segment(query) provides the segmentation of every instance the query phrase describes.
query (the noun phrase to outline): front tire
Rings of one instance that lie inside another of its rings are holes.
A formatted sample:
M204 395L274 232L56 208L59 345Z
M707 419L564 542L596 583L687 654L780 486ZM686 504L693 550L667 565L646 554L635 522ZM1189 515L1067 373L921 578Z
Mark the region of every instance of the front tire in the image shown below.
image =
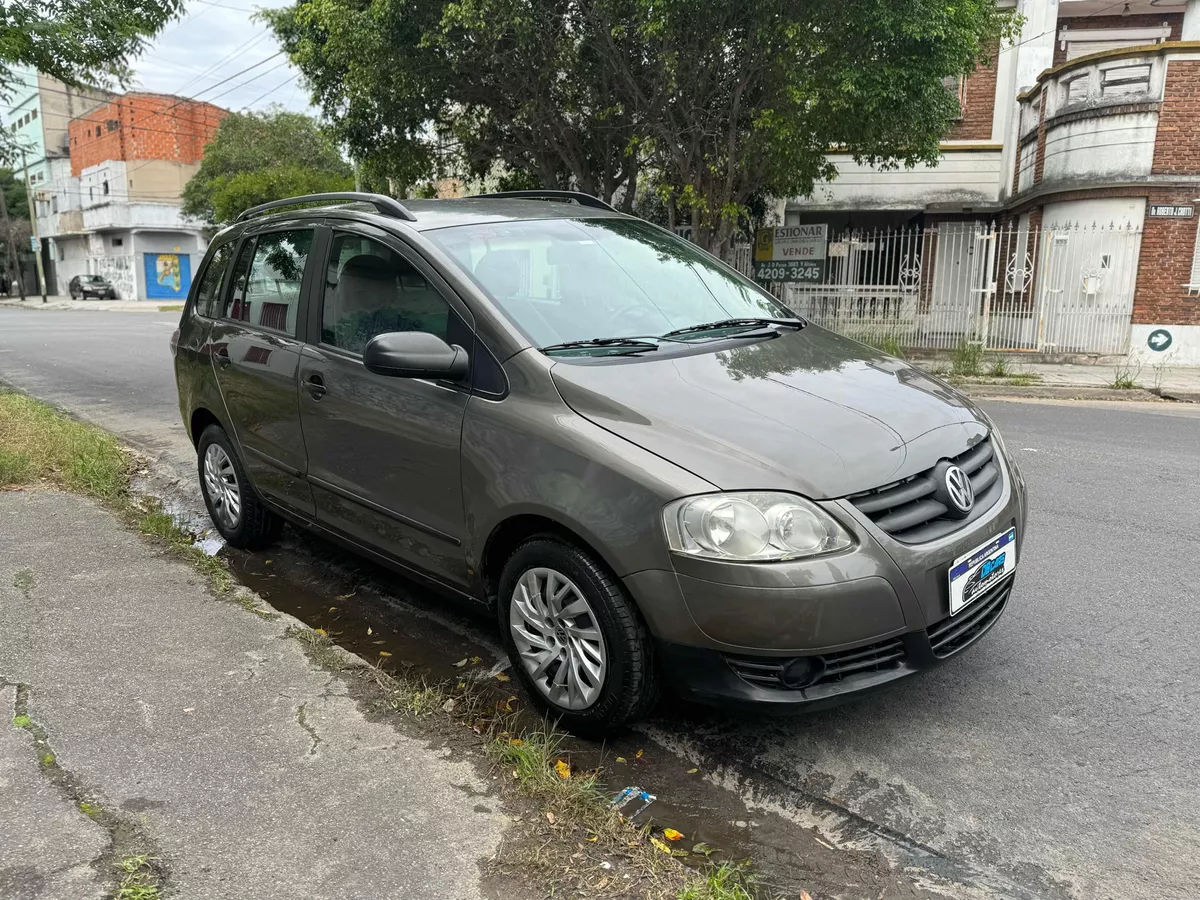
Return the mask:
M603 565L579 547L550 536L537 536L520 545L503 568L497 607L504 643L515 672L530 695L568 730L589 737L601 737L646 714L658 697L652 640L635 607L619 582Z
M220 426L213 424L204 429L197 444L199 479L206 506L214 525L227 542L234 547L251 550L262 549L274 543L280 535L283 519L265 507L252 486L226 432Z

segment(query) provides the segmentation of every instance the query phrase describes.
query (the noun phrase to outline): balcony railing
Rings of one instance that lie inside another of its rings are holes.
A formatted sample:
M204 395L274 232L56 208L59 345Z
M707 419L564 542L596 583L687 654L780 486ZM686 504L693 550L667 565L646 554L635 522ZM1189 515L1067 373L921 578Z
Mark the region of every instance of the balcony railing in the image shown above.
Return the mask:
M153 229L157 228L176 229L195 227L195 223L182 216L180 206L172 204L141 202L111 202L84 208L83 213L83 226L88 231L138 228Z

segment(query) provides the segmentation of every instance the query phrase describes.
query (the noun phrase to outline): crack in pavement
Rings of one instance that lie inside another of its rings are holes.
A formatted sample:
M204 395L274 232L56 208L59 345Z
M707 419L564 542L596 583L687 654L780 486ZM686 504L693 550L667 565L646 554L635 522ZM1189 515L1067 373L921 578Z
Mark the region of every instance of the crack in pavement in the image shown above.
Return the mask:
M312 756L317 755L317 746L322 743L322 739L316 731L315 728L308 723L306 713L307 701L297 707L296 714L296 720L298 725L309 735L312 740L312 744L307 755Z
M119 889L120 863L131 858L145 859L146 882L161 890L166 886L168 874L157 846L139 823L116 812L102 801L98 791L87 786L81 778L61 763L45 727L31 715L32 685L0 675L0 688L15 688L15 696L10 724L30 734L41 775L68 800L78 812L101 827L107 836L107 849L89 863L105 883L111 884L114 897Z

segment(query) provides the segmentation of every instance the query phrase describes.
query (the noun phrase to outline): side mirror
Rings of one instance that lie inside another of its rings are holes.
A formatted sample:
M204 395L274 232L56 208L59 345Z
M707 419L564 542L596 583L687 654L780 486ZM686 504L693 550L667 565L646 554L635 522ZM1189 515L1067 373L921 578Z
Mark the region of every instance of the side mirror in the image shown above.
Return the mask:
M468 374L469 368L468 354L462 347L448 344L436 335L415 331L378 334L368 342L363 354L363 363L368 370L379 375L397 377L460 380Z

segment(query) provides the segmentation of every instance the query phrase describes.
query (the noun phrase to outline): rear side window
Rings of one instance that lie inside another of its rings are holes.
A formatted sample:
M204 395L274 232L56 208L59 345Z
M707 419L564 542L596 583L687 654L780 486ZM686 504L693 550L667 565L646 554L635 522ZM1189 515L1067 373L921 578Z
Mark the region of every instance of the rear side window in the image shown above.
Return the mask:
M195 311L202 316L213 317L221 313L220 300L223 293L222 289L227 282L226 277L233 254L234 244L230 242L222 245L216 249L210 258L197 287Z
M355 234L335 233L324 289L321 342L361 355L368 341L377 334L404 331L421 331L436 335L444 340L463 339L451 322L458 323L445 300L429 282L402 256L383 243Z
M261 234L254 243L244 245L234 270L234 286L225 317L295 336L302 281L313 237L312 230L291 230Z

